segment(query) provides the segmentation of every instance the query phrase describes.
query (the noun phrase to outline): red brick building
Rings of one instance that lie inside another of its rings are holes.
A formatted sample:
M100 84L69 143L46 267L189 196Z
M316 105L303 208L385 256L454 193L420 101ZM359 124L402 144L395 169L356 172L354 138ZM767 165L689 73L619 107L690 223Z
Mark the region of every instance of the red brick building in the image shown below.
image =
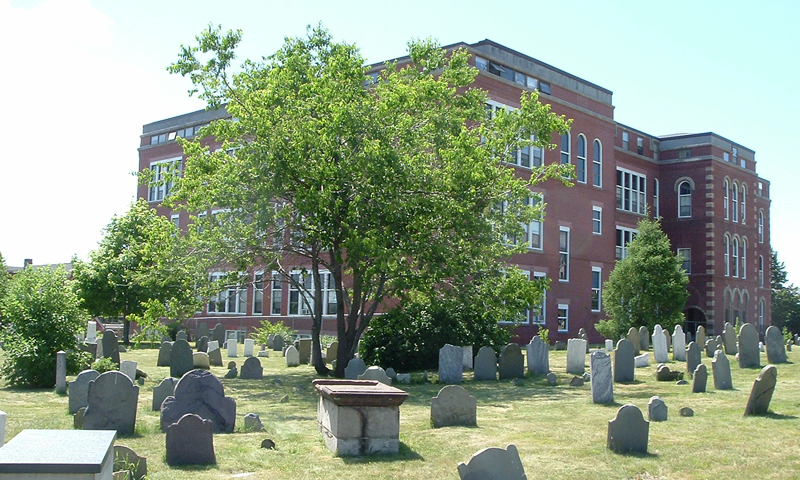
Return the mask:
M709 333L720 334L725 321L741 320L755 324L761 333L770 324L769 182L757 176L754 151L713 133L654 136L615 121L611 91L489 40L471 44L456 44L446 48L468 48L480 72L474 84L489 93L488 110L518 107L522 91L538 89L542 103L549 103L555 113L574 119L569 134L552 138L557 150L522 149L510 165L520 176L529 177L532 168L543 163L568 162L577 169L573 188L551 181L535 186L547 205L545 221L525 226L527 253L516 255L512 260L533 277L546 276L552 281L543 304L530 310L527 321L515 329L519 342L527 342L543 324L550 330L551 341L574 337L580 328L585 328L592 342L601 340L593 326L603 318L601 290L617 259L626 255L626 244L633 237L639 218L658 215L676 253L685 257L684 264L690 279L685 328L692 333L703 324ZM244 330L259 325L262 319L281 320L299 331L309 331L310 321L297 300L299 293L285 284L264 282L256 275L253 286L227 289L217 302L191 322L224 323L229 330ZM192 137L199 126L226 115L225 111L199 111L144 125L141 138L139 169L155 169L183 159L176 136ZM140 187L138 194L157 207L168 191L167 187ZM189 223L188 213L164 212L183 228ZM334 315L329 324L324 330L334 330ZM382 62L373 66L372 73L381 69Z

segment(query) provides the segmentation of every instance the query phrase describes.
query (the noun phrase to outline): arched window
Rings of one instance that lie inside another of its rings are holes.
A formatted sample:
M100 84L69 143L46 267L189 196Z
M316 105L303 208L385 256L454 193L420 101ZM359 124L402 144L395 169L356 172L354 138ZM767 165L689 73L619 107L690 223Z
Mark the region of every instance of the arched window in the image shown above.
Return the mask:
M740 302L741 308L740 315L741 315L740 319L742 323L748 323L749 294L747 291L741 291L741 298Z
M759 256L758 271L759 282L759 286L763 288L764 286L764 263L763 256Z
M659 201L659 183L658 179L654 179L653 207L654 217L657 218L660 216Z
M570 164L570 133L566 131L561 137L561 151L560 164Z
M733 238L732 249L733 256L732 261L732 277L739 277L739 255L738 251L739 245L739 239L736 237Z
M730 240L727 234L723 238L724 264L724 274L726 277L730 276L730 246L729 244Z
M738 215L738 184L734 181L731 191L731 220L738 223L739 218Z
M692 213L691 210L692 206L691 199L692 190L691 185L688 181L684 181L679 185L678 204L678 214L679 218L686 218L691 217Z
M602 146L599 140L595 139L593 143L593 185L598 187L602 187Z
M732 298L732 309L731 307L732 315L732 321L733 319L732 325L734 322L739 323L740 319L740 294L738 289L733 291Z
M764 215L763 210L760 210L758 214L758 241L759 243L763 243L764 239Z
M731 294L730 290L726 288L724 292L724 302L723 306L724 310L724 322L731 322Z
M741 186L740 198L740 202L741 224L745 225L746 221L746 204L745 206L746 200L746 186L743 182Z
M763 331L764 327L765 304L765 302L763 298L762 297L759 301L759 316L758 321L759 327L759 331Z
M726 179L724 182L723 190L724 198L723 202L724 214L724 219L727 220L729 219L729 181Z
M746 279L747 261L746 263L747 240L746 238L742 238L741 245L741 260L740 275L742 279Z
M586 139L583 134L579 134L577 148L577 154L576 167L577 181L581 183L586 183L587 168L586 149Z

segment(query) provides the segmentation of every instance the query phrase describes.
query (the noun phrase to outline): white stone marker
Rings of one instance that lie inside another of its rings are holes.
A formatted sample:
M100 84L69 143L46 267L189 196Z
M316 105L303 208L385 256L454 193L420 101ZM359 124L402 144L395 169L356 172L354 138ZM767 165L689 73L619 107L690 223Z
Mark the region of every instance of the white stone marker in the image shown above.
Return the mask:
M0 411L0 447L4 446L5 430L7 415L4 411Z
M662 327L659 325L655 325L652 337L652 342L654 354L654 359L656 364L669 362L668 349L665 336Z
M238 342L236 333L232 332L228 339L226 343L227 345L227 357L238 357Z
M93 320L87 322L87 328L86 343L96 343L96 322Z
M254 348L254 340L252 339L245 339L244 342L244 357L249 357L253 356Z
M120 370L121 372L131 379L132 382L135 382L136 378L137 362L135 361L123 360L121 361Z
M686 361L686 348L685 335L682 329L682 325L676 325L674 331L672 338L674 359L677 361Z
M613 340L609 339L606 339L605 342L605 348L606 352L612 352L614 349L614 344Z
M568 339L566 372L569 373L581 375L585 372L586 340L582 339Z

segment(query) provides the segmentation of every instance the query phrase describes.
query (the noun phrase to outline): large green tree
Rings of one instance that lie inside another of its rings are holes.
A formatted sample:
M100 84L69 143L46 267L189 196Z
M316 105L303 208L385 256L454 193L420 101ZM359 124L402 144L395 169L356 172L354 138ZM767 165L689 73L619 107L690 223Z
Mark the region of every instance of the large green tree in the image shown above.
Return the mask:
M638 232L633 240L627 245L627 255L623 260L618 260L608 279L603 286L602 298L605 312L609 318L598 323L597 330L606 337L614 339L625 333L632 327L646 326L652 332L655 325L659 324L666 330L684 322L683 310L689 295L687 288L689 278L681 266L683 261L672 252L669 240L662 230L658 220L643 219L638 224Z
M788 282L788 276L784 262L779 260L777 252L771 249L770 254L770 275L772 295L771 296L771 319L770 323L781 329L785 327L793 333L800 333L800 291L797 286Z
M191 77L197 90L213 109L225 105L233 119L214 122L203 132L222 142L224 148L212 153L199 142L181 141L188 160L172 201L196 213L223 207L219 214L195 218L202 228L197 241L216 252L215 258L229 270L245 272L256 264L302 292L291 308L307 310L312 318L312 362L319 373L328 373L318 345L323 314L335 314L339 346L336 373L339 377L355 353L359 338L385 300L413 289L447 288L475 275L496 273L516 248L501 241L521 233L521 225L541 215L541 206L530 206L528 184L570 173L555 164L535 172L530 182L520 179L502 162L516 148L534 143L544 148L555 132L566 132L569 123L539 103L535 93L522 96L520 109L488 119L484 107L486 92L469 87L477 74L465 49L447 53L430 40L409 42L410 65L387 64L375 81L368 77L364 59L354 45L334 42L326 29L310 27L306 38L287 38L281 50L260 62L246 61L238 74L228 72L242 34L210 27L197 37L198 46L183 47L178 61L169 70ZM530 284L519 293L534 299L542 288Z
M9 281L9 275L6 263L4 258L0 252L0 330L5 325L4 316L4 301Z

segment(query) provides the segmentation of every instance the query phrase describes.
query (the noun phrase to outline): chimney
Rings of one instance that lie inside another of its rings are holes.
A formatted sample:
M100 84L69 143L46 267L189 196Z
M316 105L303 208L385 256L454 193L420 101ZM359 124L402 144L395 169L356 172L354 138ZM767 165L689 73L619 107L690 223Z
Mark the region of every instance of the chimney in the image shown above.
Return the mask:
M24 259L24 263L23 267L33 266L33 260L29 258L28 259Z

